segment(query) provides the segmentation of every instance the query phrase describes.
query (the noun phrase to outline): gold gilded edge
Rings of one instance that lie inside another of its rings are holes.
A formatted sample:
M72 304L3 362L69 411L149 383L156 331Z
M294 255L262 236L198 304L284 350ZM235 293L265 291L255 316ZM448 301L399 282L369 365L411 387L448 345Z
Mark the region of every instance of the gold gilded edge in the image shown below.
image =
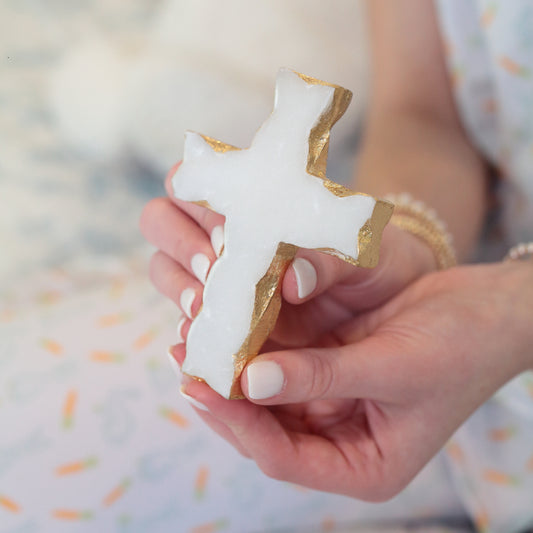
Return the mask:
M279 243L276 254L266 273L256 285L253 312L248 335L238 351L233 357L234 363L234 374L229 399L244 399L240 383L240 377L245 367L259 352L275 326L281 306L281 283L287 269L295 257L298 247L285 243ZM370 268L377 266L379 256L379 252L383 230L392 215L394 207L392 203L383 200L377 199L371 216L361 228L358 234L358 260L330 248L318 248L317 251L333 255L355 266Z
M388 201L377 199L371 216L363 226L359 232L358 239L359 250L358 259L359 266L367 268L373 268L378 264L380 247L383 231L391 217L394 209L394 205Z
M206 208L213 211L215 210L211 207L211 206L208 201L202 200L197 201L189 202L202 207Z
M338 197L346 197L355 195L356 193L350 189L340 184L335 182L328 179L324 179L323 185L332 193ZM363 193L358 193L361 194Z
M285 273L295 256L298 248L293 245L285 243L279 243L276 253L266 273L256 285L254 307L248 336L234 356L234 376L229 399L240 399L244 398L240 384L240 376L247 363L256 356L274 328L281 306L281 283Z
M244 398L240 384L240 376L247 363L258 354L274 327L281 307L281 282L286 271L296 254L297 246L280 242L276 253L266 273L256 285L254 307L248 336L234 356L234 374L229 399L240 399ZM323 180L325 187L338 197L345 197L364 193L356 193L345 187L326 178L326 170L330 136L330 130L345 112L352 98L352 92L342 87L294 71L305 83L331 87L335 90L331 103L310 132L308 144L307 172ZM392 213L394 207L391 203L377 199L371 216L358 232L358 260L332 249L324 248L316 250L336 256L353 265L370 268L375 266L378 261L382 232ZM205 135L199 134L215 152L222 153L239 150L239 148ZM208 202L200 201L194 203L212 209ZM202 382L201 378L190 376Z
M203 134L199 134L214 151L218 153L224 153L230 151L234 151L241 150L241 148L236 147L232 145L228 144Z
M392 203L383 200L377 199L371 216L360 229L358 235L358 257L356 260L350 256L343 254L332 248L317 248L314 250L324 253L335 256L352 265L365 268L373 268L378 264L380 247L383 230L385 226L391 218L394 207Z
M274 327L281 307L281 282L288 267L294 258L298 247L281 242L266 274L256 285L254 308L248 336L234 356L234 376L229 399L244 399L240 383L240 377L244 368L258 353ZM326 171L330 134L330 130L345 112L352 98L352 92L342 87L294 71L305 83L326 86L334 88L334 94L330 105L310 132L308 144L307 172L323 180L324 186L337 197L345 197L357 194L346 187L330 180L326 176ZM393 205L381 200L376 200L372 215L358 232L358 260L327 248L317 250L334 255L355 266L372 267L377 265L382 232L392 213Z
M332 100L329 106L321 116L310 132L308 144L307 172L326 181L331 181L326 178L326 170L330 136L330 131L333 126L341 117L345 112L349 105L352 98L352 92L339 86L326 83L297 73L306 83L323 85L335 88Z
M202 137L207 144L217 153L224 153L230 151L238 151L242 149L213 138L203 134L197 134ZM191 203L215 211L207 201L203 200L199 200Z
M206 383L206 382L203 378L193 375L189 374L185 372L182 372L183 375L188 377L194 380L195 381L202 383Z
M203 134L199 134L204 140L215 152L220 153L224 153L230 151L237 151L242 149L229 144L228 144ZM191 203L211 210L212 211L216 212L208 202L204 200L199 200ZM197 376L187 374L188 376L197 381L206 383L204 379ZM201 311L201 307L199 312Z
M334 87L334 94L330 105L320 117L317 123L311 130L309 140L307 167L308 173L323 180L323 184L327 189L338 197L345 197L357 194L346 187L328 179L326 175L326 169L330 135L330 130L345 112L349 105L352 97L352 92L340 86L328 83L296 72L299 77L307 83ZM327 248L317 250L336 256L353 265L369 268L376 266L378 262L381 238L384 227L391 217L393 209L393 204L377 199L372 215L359 231L358 240L358 260L342 254L335 250Z

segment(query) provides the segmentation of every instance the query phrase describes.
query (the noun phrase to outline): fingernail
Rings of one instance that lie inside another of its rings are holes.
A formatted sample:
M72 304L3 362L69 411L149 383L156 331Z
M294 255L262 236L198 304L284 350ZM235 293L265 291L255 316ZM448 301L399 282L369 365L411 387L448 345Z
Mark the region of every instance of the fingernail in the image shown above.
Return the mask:
M211 236L211 243L217 257L219 257L222 251L224 244L224 227L220 225L215 227L212 231Z
M209 269L211 264L209 258L205 254L201 253L197 253L192 257L191 262L191 267L196 277L204 284L206 280Z
M182 385L180 388L180 392L183 397L192 405L199 409L204 411L208 411L208 408L203 404L185 392L185 386Z
M183 326L185 323L187 319L184 317L178 322L177 327L177 339L176 344L180 344L185 342L183 341L185 341L181 331Z
M188 318L192 319L192 305L194 301L196 295L194 289L190 288L186 288L182 293L180 299L180 304L183 311L184 311Z
M182 376L181 370L178 363L177 362L173 356L171 352L171 347L168 348L167 355L168 357L172 368L180 380L181 380Z
M272 361L260 361L255 363L251 363L247 368L248 394L250 398L259 400L269 398L280 393L284 384L284 376L281 367L276 363Z
M292 264L296 277L298 292L298 297L302 299L306 297L315 290L317 283L317 274L313 265L307 260L303 258L296 258Z

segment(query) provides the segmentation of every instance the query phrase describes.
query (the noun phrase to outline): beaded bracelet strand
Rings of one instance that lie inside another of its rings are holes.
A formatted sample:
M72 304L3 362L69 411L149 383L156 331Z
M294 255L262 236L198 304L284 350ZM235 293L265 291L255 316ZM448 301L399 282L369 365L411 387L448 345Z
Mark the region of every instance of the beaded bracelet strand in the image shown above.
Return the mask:
M434 254L437 264L439 270L450 268L457 264L456 254L454 248L452 235L448 232L445 224L438 216L435 210L429 208L422 202L414 200L409 193L402 193L398 195L387 195L385 199L395 204L394 212L391 218L391 224L404 230L414 235L422 240L427 244Z
M511 248L503 260L525 260L533 258L533 242L528 243L521 243Z

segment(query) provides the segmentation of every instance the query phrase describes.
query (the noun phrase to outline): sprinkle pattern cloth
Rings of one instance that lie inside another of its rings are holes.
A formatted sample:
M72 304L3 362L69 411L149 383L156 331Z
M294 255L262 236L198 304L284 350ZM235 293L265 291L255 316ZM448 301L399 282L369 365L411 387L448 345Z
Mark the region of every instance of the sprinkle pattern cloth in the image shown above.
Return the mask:
M504 233L493 236L508 247L521 241L533 241L533 0L438 0L437 4L451 78L457 103L466 128L475 143L498 169L501 178L498 191L501 207ZM528 372L509 383L473 416L457 433L446 450L458 490L480 531L508 533L533 528L533 372Z
M500 178L499 200L503 213L504 236L507 240L507 248L518 242L533 239L533 0L436 0L451 79L460 115L472 140L496 167Z
M9 306L0 306L0 454L0 533L116 532L121 533L203 533L220 531L232 533L329 532L343 530L387 531L392 524L405 524L464 523L463 509L451 489L443 459L440 455L399 498L378 506L269 479L254 465L205 427L189 404L178 394L179 382L167 359L166 349L176 338L175 326L180 316L175 306L158 295L148 282L145 269L130 266L96 281L93 273L77 277L73 292L73 277L58 269L40 277L35 284L8 298Z

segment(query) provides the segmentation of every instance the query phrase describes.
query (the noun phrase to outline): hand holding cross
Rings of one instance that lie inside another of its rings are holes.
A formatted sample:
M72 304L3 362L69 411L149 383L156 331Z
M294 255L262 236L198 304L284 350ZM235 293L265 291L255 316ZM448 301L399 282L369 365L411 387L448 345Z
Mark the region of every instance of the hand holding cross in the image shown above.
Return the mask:
M280 282L298 247L314 249L335 255L355 265L369 267L376 265L381 233L392 212L392 205L363 194L356 194L326 179L325 170L330 129L346 109L351 97L349 91L282 68L277 79L274 111L257 133L250 148L242 150L195 133L187 133L183 163L172 179L176 198L205 205L226 217L224 251L212 268L204 288L203 305L188 334L187 355L182 368L183 372L206 381L213 389L226 398L242 397L238 378L246 363L257 354L274 326L281 303Z

